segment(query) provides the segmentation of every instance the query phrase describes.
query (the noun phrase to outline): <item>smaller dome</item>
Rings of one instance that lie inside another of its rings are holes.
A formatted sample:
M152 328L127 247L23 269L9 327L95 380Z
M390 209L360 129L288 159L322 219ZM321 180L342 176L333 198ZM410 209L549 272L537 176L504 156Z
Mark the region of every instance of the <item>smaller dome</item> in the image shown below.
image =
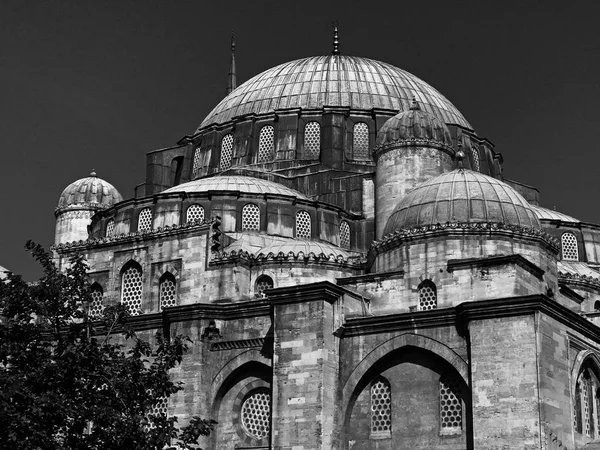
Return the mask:
M183 192L192 193L202 193L212 191L229 191L264 195L269 194L284 195L294 197L301 199L308 200L308 198L301 193L276 182L252 177L242 176L234 176L223 175L199 179L177 185L162 192L167 193Z
M389 147L393 145L412 144L421 142L431 145L444 147L448 149L453 149L452 142L450 133L446 125L432 114L422 110L416 100L413 99L412 105L408 111L403 111L387 120L378 133L376 143L376 149Z
M538 206L532 205L532 208L539 220L556 220L564 222L575 223L579 223L580 221L572 217L557 211L552 210Z
M439 176L419 185L405 196L395 208L385 227L384 236L398 230L452 222L492 222L538 229L542 227L530 204L514 189L500 180L475 172L463 169L458 169Z
M57 212L67 209L92 209L96 210L105 209L123 201L123 197L113 185L102 179L97 177L96 173L93 170L89 177L83 178L76 181L67 186L62 193L59 199L57 207Z

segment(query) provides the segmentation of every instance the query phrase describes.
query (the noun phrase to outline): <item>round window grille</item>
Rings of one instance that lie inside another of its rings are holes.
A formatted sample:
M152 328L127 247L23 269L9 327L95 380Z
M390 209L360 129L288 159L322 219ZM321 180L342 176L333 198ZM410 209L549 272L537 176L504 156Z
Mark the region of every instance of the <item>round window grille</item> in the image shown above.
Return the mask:
M472 157L473 161L473 169L476 171L480 171L480 165L479 154L476 148L471 148Z
M142 273L140 269L134 266L130 266L122 275L122 284L121 303L126 306L131 316L139 315L141 310L142 288Z
M262 127L260 132L259 139L258 159L258 163L263 163L271 161L273 159L274 145L274 127L270 125L265 125L267 126Z
M353 130L353 155L355 159L367 159L369 156L369 132L368 125L363 122L359 122L354 125Z
M198 176L199 174L200 169L201 165L201 152L200 148L196 148L194 153L193 164L192 177L194 178Z
M312 121L306 124L304 132L304 149L306 156L310 159L319 159L320 155L321 137L320 123Z
M254 204L246 204L242 210L242 231L260 231L260 211L258 206Z
M138 231L147 231L152 229L152 212L150 208L144 208L140 213L138 219Z
M221 144L220 169L220 170L224 170L228 169L231 165L232 157L233 143L234 139L232 134L228 134L223 137Z
M186 212L186 222L203 222L204 220L204 209L201 205L195 204L191 204L188 208Z
M92 288L91 295L92 300L90 306L89 313L89 317L94 320L99 319L102 315L104 309L103 302L103 291L98 288Z
M418 291L419 297L419 310L423 311L428 310L437 309L437 296L436 291L434 286L428 284L424 284Z
M271 409L270 404L271 398L269 393L265 391L252 393L242 404L241 415L241 420L243 427L248 435L257 439L262 439L268 436L270 429L270 421Z
M570 233L564 233L561 238L562 246L562 256L564 260L569 260L578 261L578 253L577 240L574 234Z
M458 382L455 377L446 377L441 379L440 380L440 406L441 428L458 430L462 429L462 404Z
M113 236L115 227L115 223L113 219L109 220L106 226L106 234L105 232L106 237L108 237Z
M270 289L274 287L273 281L269 276L264 275L259 277L256 283L255 288L255 293L259 296L263 296L263 292L267 289Z
M167 276L160 284L159 290L160 292L160 306L161 310L166 307L176 306L176 288L175 281Z
M340 225L340 246L343 248L349 248L350 246L350 228L348 222L344 221L342 221Z
M310 215L305 211L299 211L296 215L296 237L303 239L311 239L311 222Z
M371 433L391 432L391 391L389 383L382 379L380 379L371 384Z

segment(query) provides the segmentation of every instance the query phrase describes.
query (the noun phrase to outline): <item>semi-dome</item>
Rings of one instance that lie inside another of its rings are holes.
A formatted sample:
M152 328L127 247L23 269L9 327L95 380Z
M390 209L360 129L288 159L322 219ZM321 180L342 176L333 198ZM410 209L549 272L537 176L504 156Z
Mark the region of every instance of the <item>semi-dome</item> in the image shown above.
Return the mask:
M190 193L202 193L212 191L229 191L256 194L273 194L289 196L307 200L307 197L301 193L276 182L252 177L242 176L233 176L224 175L198 179L178 185L163 191L163 193L185 192Z
M572 223L581 223L578 219L574 218L563 213L545 208L538 206L532 205L532 208L539 220L552 220L565 222Z
M469 128L473 128L454 105L437 90L416 76L392 65L366 58L341 55L331 55L305 58L285 63L267 70L245 82L223 99L201 123L197 130L209 125L228 122L235 117L242 116L250 113L263 114L286 108L320 108L324 106L345 107L356 110L370 110L377 108L392 110L406 110L410 107L411 99L416 98L421 104L423 110L433 114L442 122L456 124Z
M423 111L416 99L413 99L410 109L406 111L402 111L393 117L387 120L378 132L376 144L377 148L385 148L397 144L420 142L430 145L452 148L452 139L447 126L432 113Z
M540 223L530 204L514 189L500 180L475 172L463 169L459 169L441 175L419 185L402 199L389 218L384 231L384 236L398 230L452 222L493 222L530 228L541 228Z
M123 197L113 185L97 176L95 172L92 172L89 177L82 178L72 183L65 188L60 196L56 210L58 212L67 209L85 209L98 210L108 208L119 202L123 201Z

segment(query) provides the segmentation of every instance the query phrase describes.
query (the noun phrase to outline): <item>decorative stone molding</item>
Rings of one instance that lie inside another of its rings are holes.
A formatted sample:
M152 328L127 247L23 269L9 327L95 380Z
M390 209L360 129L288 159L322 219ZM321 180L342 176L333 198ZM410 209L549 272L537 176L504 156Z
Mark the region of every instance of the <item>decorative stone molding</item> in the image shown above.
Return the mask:
M576 285L591 288L598 290L600 289L600 279L589 276L582 274L576 274L559 271L558 276L559 282L561 282L570 285Z
M402 139L391 141L378 145L373 152L375 161L379 161L381 158L386 159L390 159L395 157L400 152L400 148L405 147L427 147L441 150L453 157L455 154L455 150L450 146L440 142L439 140L426 138L412 138L410 139ZM393 152L393 150L399 150L398 152Z
M360 256L345 256L341 254L328 254L323 253L317 254L311 252L307 254L302 251L295 253L290 251L289 253L280 252L277 254L270 252L267 254L261 253L256 255L243 250L237 251L233 250L230 252L213 252L210 264L220 264L232 262L244 262L249 265L260 264L275 262L301 263L305 264L310 263L317 263L321 264L326 263L345 267L350 266L359 268L363 266L365 262L364 258Z
M210 349L212 351L220 351L236 349L257 348L262 348L265 342L265 338L256 338L254 339L250 339L231 341L224 341L211 344Z

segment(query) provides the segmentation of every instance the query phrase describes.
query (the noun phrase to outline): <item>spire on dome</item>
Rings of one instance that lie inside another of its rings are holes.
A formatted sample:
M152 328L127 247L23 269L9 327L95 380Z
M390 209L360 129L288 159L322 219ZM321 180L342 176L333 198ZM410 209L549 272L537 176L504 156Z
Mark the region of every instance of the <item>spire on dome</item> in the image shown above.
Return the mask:
M339 22L337 21L332 23L334 32L333 43L333 49L332 54L335 55L339 55L340 53L339 47L340 47L339 37L338 30Z
M235 40L234 35L232 29L231 44L231 54L230 65L227 84L226 95L230 93L237 87L236 78L235 54Z

